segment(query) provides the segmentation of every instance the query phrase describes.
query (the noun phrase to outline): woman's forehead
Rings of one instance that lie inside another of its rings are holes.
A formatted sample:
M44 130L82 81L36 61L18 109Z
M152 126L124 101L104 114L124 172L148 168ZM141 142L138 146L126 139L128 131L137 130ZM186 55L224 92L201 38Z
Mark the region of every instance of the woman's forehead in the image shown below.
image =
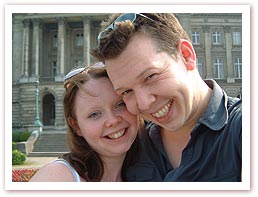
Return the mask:
M108 94L115 94L112 84L108 78L106 77L102 77L100 78L96 78L98 79L92 78L83 84L82 85L80 89L79 87L79 91L78 94L81 95L85 95L85 94L91 97L100 97L104 96Z

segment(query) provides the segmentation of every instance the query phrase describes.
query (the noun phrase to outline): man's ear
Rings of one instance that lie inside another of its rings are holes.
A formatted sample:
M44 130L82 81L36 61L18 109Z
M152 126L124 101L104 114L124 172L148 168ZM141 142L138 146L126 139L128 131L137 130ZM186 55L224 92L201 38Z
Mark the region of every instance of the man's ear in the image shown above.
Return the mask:
M82 136L82 134L80 128L79 128L77 123L76 120L75 120L71 117L68 118L68 123L69 125L73 130L74 131L76 132L78 136Z
M193 70L196 66L196 55L194 49L192 45L189 41L182 39L180 39L178 47L179 47L179 51L182 56L184 62L186 66L187 70Z

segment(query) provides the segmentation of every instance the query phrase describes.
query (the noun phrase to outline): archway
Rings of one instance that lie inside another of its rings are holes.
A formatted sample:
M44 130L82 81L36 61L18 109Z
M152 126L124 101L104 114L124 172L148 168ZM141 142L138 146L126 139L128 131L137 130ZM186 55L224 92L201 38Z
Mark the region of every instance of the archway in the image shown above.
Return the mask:
M43 125L46 126L51 125L55 125L55 99L53 95L51 94L46 94L43 98Z

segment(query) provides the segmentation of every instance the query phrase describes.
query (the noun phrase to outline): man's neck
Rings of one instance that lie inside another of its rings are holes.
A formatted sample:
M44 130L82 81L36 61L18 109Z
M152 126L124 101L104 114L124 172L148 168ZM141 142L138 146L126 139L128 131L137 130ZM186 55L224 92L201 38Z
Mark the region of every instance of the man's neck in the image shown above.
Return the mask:
M181 162L182 153L184 149L188 143L190 139L191 133L193 129L198 122L201 117L208 107L209 102L212 94L212 89L210 88L203 82L204 83L199 84L200 89L197 90L199 94L195 94L194 93L195 97L192 102L194 103L193 108L189 118L188 119L183 126L175 131L169 131L165 129L162 129L161 132L162 141L168 157L173 167L175 168L179 166Z
M181 128L180 130L176 131L169 131L162 129L161 132L161 136L163 144L169 160L173 168L177 168L180 164L181 162L182 152L188 143L190 139L190 131L193 129L191 128Z

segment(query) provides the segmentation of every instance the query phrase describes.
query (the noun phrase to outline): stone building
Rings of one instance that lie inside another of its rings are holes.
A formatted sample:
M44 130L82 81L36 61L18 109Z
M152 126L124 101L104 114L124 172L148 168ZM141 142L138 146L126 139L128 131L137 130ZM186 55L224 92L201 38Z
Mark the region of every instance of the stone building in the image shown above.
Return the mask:
M108 14L73 14L69 13L63 14L30 14L18 13L13 15L12 34L12 96L12 121L13 129L28 128L32 125L35 119L36 110L35 81L39 79L39 111L40 119L43 125L43 130L51 129L65 131L65 120L63 114L63 107L62 102L64 93L63 82L64 75L76 66L80 66L84 62L88 64L94 61L88 52L97 45L97 36L100 29L100 25L101 21L107 18ZM197 62L200 73L203 78L214 78L224 89L230 96L241 96L242 86L242 18L241 14L178 14L179 19L191 38L197 55Z

